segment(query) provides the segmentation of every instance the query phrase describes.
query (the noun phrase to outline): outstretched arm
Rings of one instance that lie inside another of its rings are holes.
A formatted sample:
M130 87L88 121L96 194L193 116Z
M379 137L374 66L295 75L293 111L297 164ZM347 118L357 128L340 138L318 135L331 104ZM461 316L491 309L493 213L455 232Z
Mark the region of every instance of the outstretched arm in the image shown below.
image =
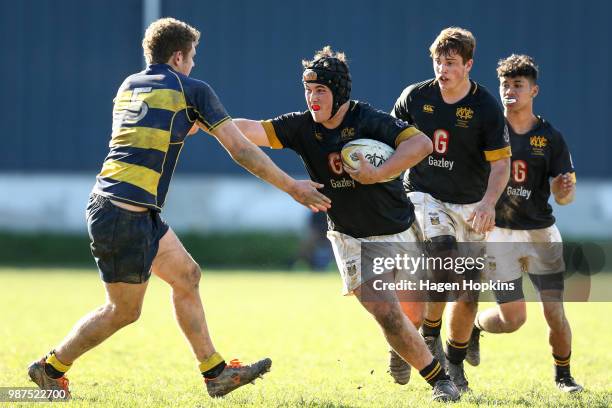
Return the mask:
M212 131L213 136L219 141L237 163L253 174L292 196L298 202L314 211L325 211L331 207L331 200L316 190L324 186L309 180L295 180L275 165L269 157L242 134L239 128L230 120Z
M248 139L252 142L258 146L266 147L270 147L270 143L264 128L261 122L259 121L244 119L234 119L235 124L246 137Z

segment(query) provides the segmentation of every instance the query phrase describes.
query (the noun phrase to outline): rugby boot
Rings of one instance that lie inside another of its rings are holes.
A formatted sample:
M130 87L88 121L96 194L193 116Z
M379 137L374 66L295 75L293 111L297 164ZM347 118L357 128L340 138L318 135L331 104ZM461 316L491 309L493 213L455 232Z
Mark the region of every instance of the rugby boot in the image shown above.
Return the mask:
M242 386L249 383L254 383L255 379L263 377L263 374L269 371L272 363L271 359L267 358L248 365L243 365L236 359L231 360L229 364L224 369L218 377L211 379L205 379L205 383L207 388L208 394L212 397L221 397Z
M59 391L50 393L49 400L52 401L67 401L72 397L69 388L69 381L65 376L55 379L48 376L45 371L46 360L47 356L46 356L41 359L30 364L28 368L28 374L31 380L42 390Z
M480 330L476 329L473 329L468 345L465 361L469 363L470 365L474 366L478 366L480 363Z
M408 383L410 379L411 371L411 366L402 359L394 350L390 350L389 367L389 371L388 371L397 384L404 385Z
M447 371L447 362L445 354L442 345L441 336L427 336L423 338L425 342L432 355L439 361L443 369Z
M561 391L569 393L577 393L583 391L583 387L576 382L572 376L569 376L556 379L555 382L557 386Z
M447 367L447 371L448 375L456 386L459 392L462 394L470 391L470 388L468 386L468 381L465 374L463 362L459 364L454 364L449 361Z
M460 399L460 393L455 384L451 380L447 379L439 379L434 385L432 395L432 401L444 402L448 402L457 401Z

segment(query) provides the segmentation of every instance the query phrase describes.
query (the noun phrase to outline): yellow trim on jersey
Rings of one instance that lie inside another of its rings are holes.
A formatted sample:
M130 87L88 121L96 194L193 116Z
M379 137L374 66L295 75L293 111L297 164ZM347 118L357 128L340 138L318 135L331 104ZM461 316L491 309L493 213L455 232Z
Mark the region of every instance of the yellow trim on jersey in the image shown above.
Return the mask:
M395 145L396 147L402 142L422 132L413 126L409 126L401 131L395 140Z
M157 190L161 174L155 171L145 167L133 164L126 163L116 160L106 160L103 165L102 169L100 173L100 177L110 178L114 180L129 183L142 189L155 196L157 196Z
M217 128L224 123L229 120L231 120L231 118L230 116L226 116L214 124L208 126L208 131L212 131Z
M499 160L505 158L511 157L512 155L510 146L507 146L500 149L489 151L484 151L486 160L490 162Z
M275 149L279 149L283 148L283 146L276 134L273 124L269 121L261 121L261 123L266 133L271 148Z
M170 110L174 112L182 110L187 108L186 102L182 92L170 89L155 89L150 92L143 92L138 94L135 101L143 101L147 104L149 108ZM128 90L121 93L115 104L115 108L120 110L128 108L131 103L133 102L132 97L133 90Z
M125 127L120 129L117 133L113 134L109 146L112 147L133 147L147 149L154 149L166 153L169 145L171 136L169 131L145 127Z

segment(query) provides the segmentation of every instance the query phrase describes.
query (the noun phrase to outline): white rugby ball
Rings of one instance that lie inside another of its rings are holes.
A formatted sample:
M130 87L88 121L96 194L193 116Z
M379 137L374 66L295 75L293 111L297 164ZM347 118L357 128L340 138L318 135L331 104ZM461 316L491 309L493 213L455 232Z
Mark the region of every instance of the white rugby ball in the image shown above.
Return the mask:
M344 164L353 169L358 169L359 165L358 157L357 153L361 152L368 161L375 167L380 167L393 154L395 150L386 144L372 139L356 139L346 144L341 151L342 160ZM390 181L395 179L401 174L398 174L388 179L384 180L384 182Z

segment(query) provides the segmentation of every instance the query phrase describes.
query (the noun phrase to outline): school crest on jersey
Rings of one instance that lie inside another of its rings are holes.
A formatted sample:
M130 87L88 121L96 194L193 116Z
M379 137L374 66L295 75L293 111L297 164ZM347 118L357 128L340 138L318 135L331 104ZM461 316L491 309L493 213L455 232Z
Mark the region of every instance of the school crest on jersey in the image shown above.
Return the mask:
M457 122L456 122L455 126L459 127L468 128L469 126L469 120L473 118L474 112L471 108L467 107L458 107L456 111Z
M547 141L546 137L542 136L537 136L535 135L530 137L530 145L536 148L543 148L547 146Z
M547 146L548 142L547 138L544 136L542 136L535 135L530 137L530 144L532 148L532 154L535 155L540 156L544 156L544 148Z
M456 111L456 115L458 119L464 120L468 120L473 118L474 111L471 108L467 107L458 107Z
M346 141L351 139L354 138L356 133L354 128L352 127L348 127L341 130L341 139L342 141Z
M357 268L356 261L352 260L351 260L345 263L345 271L347 275L352 277L353 276L357 273Z

